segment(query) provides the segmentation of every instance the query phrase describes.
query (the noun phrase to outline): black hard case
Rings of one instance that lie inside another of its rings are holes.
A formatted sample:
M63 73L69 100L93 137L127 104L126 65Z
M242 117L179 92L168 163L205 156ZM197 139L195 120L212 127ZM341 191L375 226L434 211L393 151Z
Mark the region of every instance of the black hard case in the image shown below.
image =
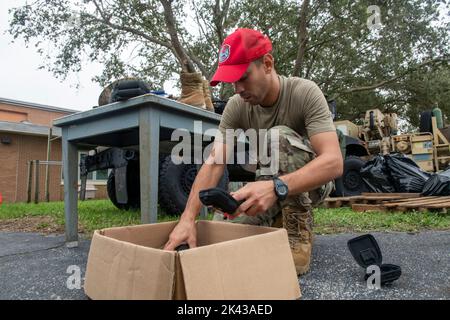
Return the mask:
M365 234L352 239L347 242L348 247L352 255L358 264L365 269L372 265L376 265L380 267L381 276L380 280L381 284L387 284L391 283L396 280L401 276L401 267L397 265L389 264L382 264L382 256L381 251L377 242L373 235L369 234ZM365 280L367 280L370 274L365 274Z

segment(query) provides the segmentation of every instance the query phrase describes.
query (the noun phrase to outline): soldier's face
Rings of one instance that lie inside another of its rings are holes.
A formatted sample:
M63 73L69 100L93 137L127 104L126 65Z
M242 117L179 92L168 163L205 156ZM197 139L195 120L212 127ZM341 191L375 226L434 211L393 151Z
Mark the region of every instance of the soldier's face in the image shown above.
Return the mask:
M268 87L270 83L268 74L265 69L264 63L256 63L252 62L249 66L247 70L241 78L237 82L233 83L235 91L235 93L239 94L244 101L249 103L253 105L258 105L263 101L266 96L268 91Z

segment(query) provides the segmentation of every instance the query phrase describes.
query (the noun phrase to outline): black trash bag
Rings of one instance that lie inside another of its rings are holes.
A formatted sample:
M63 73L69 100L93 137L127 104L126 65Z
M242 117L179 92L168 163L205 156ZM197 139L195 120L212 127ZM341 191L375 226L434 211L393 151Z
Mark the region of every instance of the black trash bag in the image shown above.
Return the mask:
M435 174L431 177L428 180L425 184L422 191L422 195L427 196L450 196L450 168L440 173Z
M412 160L408 158L401 154L393 154L391 155L385 155L384 158L390 175L395 186L396 192L413 193L421 193L426 181L430 178L431 174L428 173L421 170L419 166Z
M384 157L381 155L376 155L373 159L369 161L362 167L360 171L361 177L365 184L368 188L370 192L387 193L392 193L396 191L394 184L390 175L389 174Z

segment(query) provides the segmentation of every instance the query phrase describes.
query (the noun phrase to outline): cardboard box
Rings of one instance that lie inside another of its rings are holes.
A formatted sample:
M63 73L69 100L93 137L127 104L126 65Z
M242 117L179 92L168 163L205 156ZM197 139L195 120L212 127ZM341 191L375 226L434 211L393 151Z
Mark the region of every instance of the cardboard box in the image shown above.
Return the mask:
M177 222L172 222L105 229L94 232L92 240L88 260L84 287L86 295L92 299L176 299L213 300L236 299L298 299L301 295L292 255L290 251L286 229L281 229L211 221L196 221L198 247L177 252L161 250Z

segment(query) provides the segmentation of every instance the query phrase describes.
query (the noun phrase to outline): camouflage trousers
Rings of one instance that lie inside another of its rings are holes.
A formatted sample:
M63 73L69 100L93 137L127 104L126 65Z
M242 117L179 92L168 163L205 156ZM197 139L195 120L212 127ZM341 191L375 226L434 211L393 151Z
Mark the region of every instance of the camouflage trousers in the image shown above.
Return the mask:
M256 225L267 226L281 227L282 215L292 212L300 215L300 222L301 228L305 231L304 238L309 238L312 232L313 220L313 214L312 209L321 203L330 193L334 186L332 181L314 190L287 197L284 201L279 201L265 212L254 216L249 216L242 214L231 220L227 220L221 213L215 212L213 220ZM296 171L315 158L315 154L310 144L309 140L301 136L297 132L286 126L277 126L268 130L266 138L268 142L266 146L270 151L272 143L270 140L271 134L271 130L277 130L279 141L278 176ZM256 181L269 180L273 178L274 174L267 174L269 166L258 163L258 168L256 172Z

